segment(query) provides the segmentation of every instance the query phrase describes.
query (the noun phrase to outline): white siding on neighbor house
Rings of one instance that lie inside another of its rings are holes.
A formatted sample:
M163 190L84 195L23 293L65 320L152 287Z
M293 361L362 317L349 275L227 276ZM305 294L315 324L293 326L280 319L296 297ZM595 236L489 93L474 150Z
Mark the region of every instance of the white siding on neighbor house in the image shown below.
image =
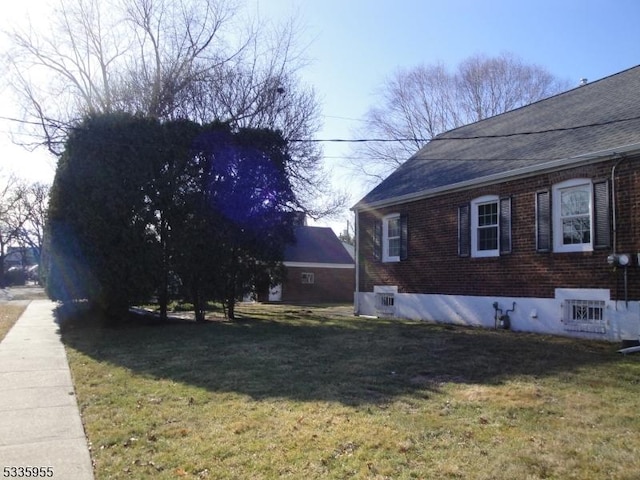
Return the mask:
M604 340L609 341L636 340L640 339L640 302L636 301L630 302L610 300L609 289L556 289L555 298L496 297L484 297L453 295L423 294L409 294L397 293L393 289L377 288L375 292L356 292L357 315L383 316L491 328L495 328L495 311L493 305L496 301L503 313L515 304L515 310L509 313L512 330ZM595 301L597 305L603 305L602 314L603 318L602 323L604 333L593 333L597 329L583 328L576 328L575 324L563 321L565 302L574 300ZM384 302L379 301L381 294L385 295ZM393 296L393 301L386 298L387 294Z

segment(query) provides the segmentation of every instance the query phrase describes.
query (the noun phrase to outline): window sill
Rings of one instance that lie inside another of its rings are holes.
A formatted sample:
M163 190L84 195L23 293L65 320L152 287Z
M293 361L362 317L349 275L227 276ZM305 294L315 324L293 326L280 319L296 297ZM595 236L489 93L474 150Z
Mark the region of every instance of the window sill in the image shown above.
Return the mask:
M471 258L492 258L499 257L500 255L498 250L493 250L489 251L479 251L472 252Z
M382 259L383 264L384 263L395 263L400 262L400 258L398 257L386 257Z
M553 253L588 253L593 252L593 248L589 245L590 246L582 246L578 248L556 247L554 248Z

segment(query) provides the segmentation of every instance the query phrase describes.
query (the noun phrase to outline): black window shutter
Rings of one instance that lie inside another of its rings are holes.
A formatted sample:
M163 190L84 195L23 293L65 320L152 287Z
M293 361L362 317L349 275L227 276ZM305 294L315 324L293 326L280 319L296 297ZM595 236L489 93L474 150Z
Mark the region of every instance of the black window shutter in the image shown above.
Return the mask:
M611 228L610 205L609 184L607 180L594 182L593 186L594 198L594 248L609 248L611 245Z
M377 220L374 222L373 239L373 256L375 260L381 260L382 256L382 221Z
M550 191L547 190L536 193L536 247L538 252L550 252L552 248L551 212L551 196Z
M458 210L458 255L461 257L469 257L471 252L470 237L470 204L465 204L467 205L460 206Z
M408 257L408 226L407 215L403 214L404 215L400 215L400 228L401 226L400 235L401 235L400 240L400 260L406 260Z
M511 228L511 197L500 199L499 210L499 224L500 232L499 242L500 254L508 254L512 251Z

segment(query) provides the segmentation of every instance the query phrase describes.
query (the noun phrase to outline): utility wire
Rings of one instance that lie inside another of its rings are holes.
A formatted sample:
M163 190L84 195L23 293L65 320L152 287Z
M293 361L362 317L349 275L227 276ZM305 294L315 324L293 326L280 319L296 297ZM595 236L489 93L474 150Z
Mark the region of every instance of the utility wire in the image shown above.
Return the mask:
M468 140L504 138L543 134L556 132L573 131L580 129L611 125L630 121L639 120L640 116L632 117L567 127L559 127L547 129L490 135L454 136L444 133L431 138L369 138L347 139L338 138L318 139L309 139L299 138L287 139L288 142L297 143L373 143L377 142L384 143L395 143L408 142L425 143L437 141L452 140ZM8 121L30 125L42 126L44 122L29 121L8 117L0 116L0 120ZM45 123L48 126L54 128L61 128L61 124Z
M588 128L611 125L624 122L639 120L640 116L634 116L634 117L587 124L567 127L561 127L539 130L490 135L454 136L446 135L446 132L430 139L422 138L400 138L390 139L380 138L358 139L289 139L290 142L341 143L387 142L420 142L425 143L434 141L455 140L471 140L489 138L506 138L518 136L533 135L556 132L571 131Z

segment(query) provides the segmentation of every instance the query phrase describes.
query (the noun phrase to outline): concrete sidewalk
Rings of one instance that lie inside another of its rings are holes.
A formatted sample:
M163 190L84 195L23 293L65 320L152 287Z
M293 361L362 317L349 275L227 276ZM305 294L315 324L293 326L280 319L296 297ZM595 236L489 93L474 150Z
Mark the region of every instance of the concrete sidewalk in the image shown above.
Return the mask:
M92 480L94 476L86 439L78 408L66 355L53 314L55 304L47 300L35 300L30 302L24 313L0 344L0 477L27 477L26 473L21 475L4 472L5 467L46 467L40 472L45 472L47 466L54 475L40 473L39 477L62 479Z

